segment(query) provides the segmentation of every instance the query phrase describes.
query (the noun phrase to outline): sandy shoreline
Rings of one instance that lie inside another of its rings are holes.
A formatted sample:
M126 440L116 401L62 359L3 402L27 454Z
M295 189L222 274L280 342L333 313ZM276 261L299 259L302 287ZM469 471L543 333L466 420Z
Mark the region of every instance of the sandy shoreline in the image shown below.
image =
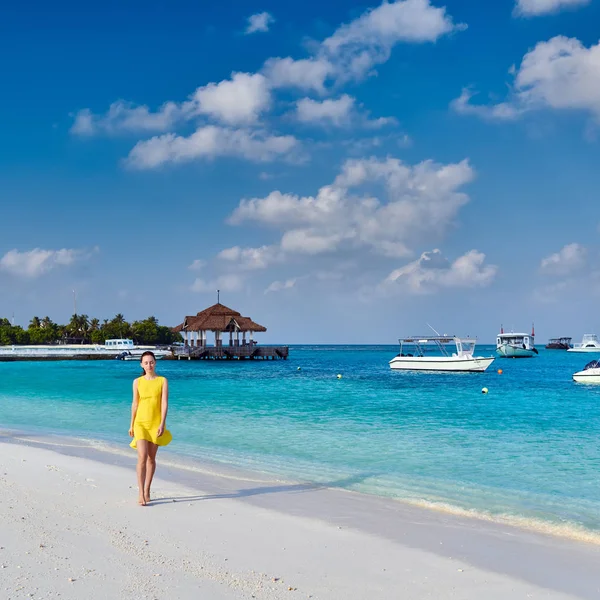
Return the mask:
M288 484L164 466L159 463L152 504L144 508L135 505L135 453L116 455L77 445L55 446L29 435L27 442L6 436L0 445L0 596L4 598L74 598L238 599L309 598L321 599L430 598L600 598L600 547L404 505L393 501L303 484Z

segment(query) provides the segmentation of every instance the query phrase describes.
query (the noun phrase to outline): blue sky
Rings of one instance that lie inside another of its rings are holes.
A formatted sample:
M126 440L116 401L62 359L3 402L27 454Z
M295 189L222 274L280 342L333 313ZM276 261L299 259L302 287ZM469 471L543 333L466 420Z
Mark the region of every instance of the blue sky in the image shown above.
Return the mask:
M425 331L427 321L441 330L492 341L500 325L527 330L535 320L538 339L600 331L596 307L600 293L598 262L599 219L594 211L600 187L600 15L599 0L500 0L488 3L463 0L404 0L382 4L333 1L326 3L224 2L212 5L194 2L106 2L94 8L71 2L21 4L5 11L0 27L2 93L0 97L0 201L3 209L0 242L0 314L26 326L33 314L65 322L73 311L73 293L76 289L78 312L106 319L121 311L130 321L153 314L169 326L215 302L218 287L223 302L269 327L262 340L281 342L394 343L397 337Z

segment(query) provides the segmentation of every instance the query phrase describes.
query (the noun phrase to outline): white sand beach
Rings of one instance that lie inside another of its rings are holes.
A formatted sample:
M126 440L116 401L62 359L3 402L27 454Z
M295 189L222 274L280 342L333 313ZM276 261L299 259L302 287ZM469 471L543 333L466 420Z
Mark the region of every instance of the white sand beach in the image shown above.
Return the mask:
M45 440L22 436L0 443L0 598L7 599L35 598L88 599L321 599L537 599L600 598L600 546L573 541L409 506L394 501L309 485L278 483L259 476L253 479L165 466L160 460L150 506L138 507L135 485L135 456L104 453L74 441L69 445L54 445Z

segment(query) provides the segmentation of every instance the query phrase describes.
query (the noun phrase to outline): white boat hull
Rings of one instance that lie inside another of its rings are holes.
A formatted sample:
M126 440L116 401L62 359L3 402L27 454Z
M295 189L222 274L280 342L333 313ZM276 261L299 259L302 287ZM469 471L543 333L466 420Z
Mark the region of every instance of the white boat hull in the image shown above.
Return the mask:
M568 348L567 352L586 353L600 353L600 347L587 347L583 348L579 347Z
M395 370L426 371L449 372L484 372L492 363L496 359L493 357L447 357L443 356L439 357L418 357L396 356L389 363L391 368Z
M533 349L528 349L517 346L507 345L509 344L505 344L498 346L496 351L499 357L506 358L527 358L534 357L536 354Z
M585 370L573 374L573 380L580 383L600 383L600 368L593 368Z

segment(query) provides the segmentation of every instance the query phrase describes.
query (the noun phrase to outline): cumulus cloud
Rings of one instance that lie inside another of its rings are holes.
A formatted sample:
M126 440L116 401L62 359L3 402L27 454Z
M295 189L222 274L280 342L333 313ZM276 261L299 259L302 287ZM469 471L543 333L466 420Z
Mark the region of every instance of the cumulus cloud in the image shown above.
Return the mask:
M229 125L246 125L256 122L261 114L269 108L271 103L271 95L269 83L263 74L233 73L231 79L209 84L198 88L183 108L184 112L189 116L206 115Z
M429 293L441 288L466 287L481 287L489 285L493 280L497 271L497 267L493 265L484 265L486 255L476 250L471 250L451 263L443 256L440 250L435 249L430 252L424 252L419 259L391 272L385 280L382 285L388 288L393 284L405 284L408 290L413 293Z
M327 79L339 82L362 78L371 73L374 66L387 61L394 46L401 42L408 43L418 43L435 42L441 37L454 31L464 29L465 25L456 25L445 9L433 6L429 0L398 0L394 2L384 1L380 6L368 10L356 19L337 28L331 36L313 46L313 56L307 59L295 60L291 58L272 58L266 61L263 71L274 87L295 87L305 90L313 90L323 94Z
M209 125L198 129L188 137L178 135L171 133L138 142L130 152L125 164L136 169L152 169L168 163L180 163L202 158L207 159L226 156L243 158L256 162L267 162L290 155L300 144L295 137L288 135L281 136L269 134L263 130L235 129Z
M188 269L193 270L200 270L206 266L206 261L202 259L196 259L189 265Z
M279 252L277 248L265 245L257 248L244 248L236 246L222 250L217 256L217 258L234 263L240 268L244 270L248 270L263 269L279 260Z
M552 254L541 261L540 269L543 274L550 275L557 275L559 276L570 275L577 271L581 270L585 266L587 255L587 249L578 243L571 243L563 247L559 252Z
M200 87L183 103L167 102L153 113L148 106L138 106L121 100L112 104L105 115L96 115L89 109L82 109L75 114L73 124L70 130L75 135L88 136L104 134L163 132L171 130L180 123L204 116L228 125L247 125L256 123L260 117L271 106L271 86L265 75L233 72L230 79Z
M26 278L35 278L45 273L58 267L70 266L86 255L86 251L75 249L45 250L45 249L36 248L29 251L20 251L13 249L0 258L0 271L4 271L13 275Z
M300 196L275 190L264 198L243 199L228 220L230 224L254 222L283 231L279 246L285 254L318 254L337 251L343 248L366 248L387 256L406 256L410 254L410 247L424 235L442 236L455 219L459 210L470 198L460 189L474 178L474 171L466 160L455 164L441 165L427 160L412 167L395 158L379 159L378 158L347 160L341 172L332 184L323 186L315 196ZM366 187L382 190L382 199L366 193Z
M451 102L451 108L456 112L465 115L474 115L485 119L503 121L517 120L525 111L524 107L520 107L510 102L503 102L495 105L473 104L470 100L477 94L470 88L463 88L460 96Z
M322 101L318 101L308 98L304 98L297 101L296 106L296 115L298 120L302 122L328 122L335 125L340 125L349 124L351 114L355 105L355 99L346 94L337 99L327 99Z
M168 131L181 117L181 109L176 103L170 102L165 103L158 111L152 112L147 105L137 106L121 100L112 104L105 115L94 115L90 109L82 109L75 114L73 123L70 132L76 135L87 136L102 134L114 135L120 133L136 133Z
M238 292L243 289L244 281L243 277L237 274L228 274L217 277L216 279L208 281L201 278L197 278L190 287L191 291L201 293L211 293L220 290L226 292Z
M280 292L286 290L292 289L297 284L297 278L293 278L283 281L275 281L270 284L265 290L264 294Z
M327 125L339 127L347 127L352 126L376 129L389 125L393 125L398 122L393 118L386 118L370 119L368 113L357 106L355 98L344 93L337 99L316 100L309 98L303 98L297 101L295 115L297 120L306 124L312 124L320 126Z
M591 114L596 120L600 120L600 43L587 48L578 39L556 36L548 41L540 42L525 55L520 66L515 72L512 90L507 100L498 104L471 104L472 92L468 89L464 90L459 98L452 102L452 106L457 112L476 115L486 118L504 120L517 118L525 113L540 109L576 110Z
M565 9L576 8L589 4L590 0L517 0L514 13L518 16L530 17L555 13Z
M337 66L337 71L341 79L359 78L368 74L374 66L388 60L392 49L398 42L415 43L435 42L442 36L459 29L465 29L465 25L455 25L444 7L434 7L429 0L399 0L395 2L383 2L379 7L367 10L363 15L349 23L341 26L328 38L323 41L320 48L320 55L325 57Z
M321 93L325 92L325 82L335 71L334 65L324 58L314 58L294 60L290 57L284 58L270 58L265 62L262 72L268 79L273 88L282 88L287 87L296 88L307 91L315 91Z
M270 26L275 20L271 14L267 12L262 12L251 15L248 19L248 23L245 32L246 34L250 34L258 32L268 32Z

